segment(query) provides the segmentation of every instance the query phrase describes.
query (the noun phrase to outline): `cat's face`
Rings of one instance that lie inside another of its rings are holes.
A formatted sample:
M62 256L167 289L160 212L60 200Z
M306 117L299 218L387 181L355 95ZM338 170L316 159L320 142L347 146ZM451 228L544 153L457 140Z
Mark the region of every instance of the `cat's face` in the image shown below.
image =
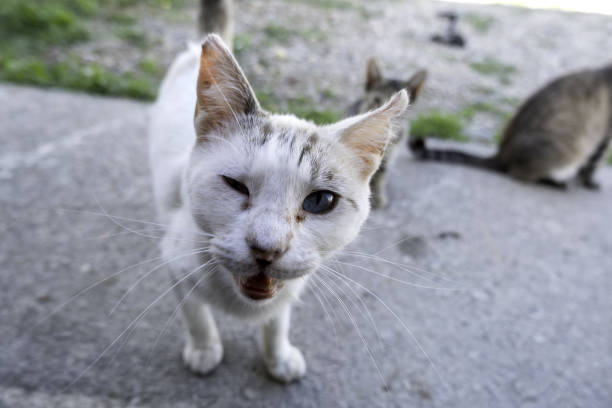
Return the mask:
M231 275L239 292L253 301L272 298L289 282L317 269L322 261L354 239L369 212L369 179L377 167L389 136L391 120L406 110L407 95L399 94L379 111L323 127L286 115L271 115L260 109L253 93L233 58L217 37L210 37L203 47L195 122L198 139L190 160L186 185L191 213L200 229L215 236L210 240L212 256L222 265L223 272Z
M379 107L389 99L393 95L404 88L408 92L410 103L414 103L417 99L427 77L427 72L421 69L411 76L408 80L404 80L384 77L379 65L375 58L368 59L364 96L363 111L367 111L375 109Z

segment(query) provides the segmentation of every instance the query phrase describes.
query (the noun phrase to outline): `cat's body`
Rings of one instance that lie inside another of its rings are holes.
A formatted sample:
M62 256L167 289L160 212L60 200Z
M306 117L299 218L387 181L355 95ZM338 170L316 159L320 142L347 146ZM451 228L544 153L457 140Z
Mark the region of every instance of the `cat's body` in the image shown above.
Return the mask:
M402 89L407 89L411 105L415 102L421 90L427 75L426 71L420 70L407 80L385 78L376 60L372 58L367 62L366 78L363 97L352 104L347 111L348 116L360 114L377 108L392 95ZM371 202L373 208L381 208L387 205L386 182L387 172L394 159L397 145L403 145L409 133L408 121L396 130L389 142L380 166L372 178L370 185L372 193Z
M241 70L219 37L208 36L201 48L193 46L176 59L162 85L158 99L152 110L150 132L150 156L156 205L161 224L169 226L161 245L163 258L168 261L188 332L182 359L196 373L207 374L220 363L224 349L211 311L220 310L246 321L263 325L263 355L269 374L285 383L299 378L306 372L302 353L290 344L288 336L291 305L298 297L309 276L322 262L355 238L369 211L369 179L378 167L395 119L403 113L409 101L405 92L396 94L392 100L376 111L324 127L287 115L274 115L263 111Z
M411 141L411 148L418 158L460 163L502 172L521 180L531 182L543 182L564 188L568 181L577 177L586 187L595 188L599 186L593 178L597 166L605 155L612 137L612 65L601 69L584 71L564 76L553 81L530 97L519 109L507 126L496 154L491 157L479 157L461 151L428 149L422 140Z

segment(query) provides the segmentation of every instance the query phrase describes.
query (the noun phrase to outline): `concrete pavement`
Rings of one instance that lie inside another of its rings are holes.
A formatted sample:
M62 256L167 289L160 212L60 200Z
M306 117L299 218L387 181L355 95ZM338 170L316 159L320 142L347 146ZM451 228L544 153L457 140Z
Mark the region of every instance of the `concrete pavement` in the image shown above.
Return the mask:
M144 264L104 282L41 323L39 319L85 287L124 268L157 256L157 229L145 223L120 220L139 234L128 233L99 213L101 208L114 216L154 222L147 166L146 104L0 84L0 232L0 407L446 407L612 407L612 168L599 171L604 190L595 193L576 187L564 192L522 184L497 175L461 167L413 162L405 151L400 155L390 183L392 206L372 216L351 251L381 256L376 259L347 254L329 264L377 294L356 286L351 289L320 273L342 297L370 348L380 374L338 300L328 294L323 303L331 316L329 320L313 292L307 292L293 317L292 340L305 352L309 374L300 383L282 387L267 378L257 351L258 330L220 315L218 320L225 346L224 363L211 375L202 379L187 372L179 358L183 338L179 322L174 319L154 350L152 346L176 304L174 297L165 297L136 325L127 342L121 341L89 369L84 371L148 304L170 285L163 269L146 278L111 316L108 311L130 285L152 267ZM409 286L374 274L366 269L413 283ZM420 268L399 268L392 263L413 264Z

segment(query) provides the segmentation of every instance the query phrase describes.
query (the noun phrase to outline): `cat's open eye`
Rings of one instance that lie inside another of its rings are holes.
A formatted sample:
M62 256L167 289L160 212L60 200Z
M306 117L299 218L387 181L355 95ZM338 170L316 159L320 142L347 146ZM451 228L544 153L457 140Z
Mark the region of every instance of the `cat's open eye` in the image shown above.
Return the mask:
M249 191L247 187L242 183L232 178L225 176L221 176L227 185L229 186L236 191L240 193L248 196L249 195Z
M328 212L332 210L336 206L338 199L338 195L330 191L326 190L320 190L312 193L307 196L304 201L302 207L305 211L314 214L323 214Z

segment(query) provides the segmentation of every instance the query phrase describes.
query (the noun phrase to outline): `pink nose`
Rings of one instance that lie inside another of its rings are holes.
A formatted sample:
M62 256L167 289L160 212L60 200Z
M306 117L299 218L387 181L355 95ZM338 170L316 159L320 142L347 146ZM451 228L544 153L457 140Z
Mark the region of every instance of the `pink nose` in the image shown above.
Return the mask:
M282 256L287 250L288 246L283 244L272 247L265 247L255 240L251 239L247 239L247 244L249 247L252 255L259 266L263 267L267 266Z

